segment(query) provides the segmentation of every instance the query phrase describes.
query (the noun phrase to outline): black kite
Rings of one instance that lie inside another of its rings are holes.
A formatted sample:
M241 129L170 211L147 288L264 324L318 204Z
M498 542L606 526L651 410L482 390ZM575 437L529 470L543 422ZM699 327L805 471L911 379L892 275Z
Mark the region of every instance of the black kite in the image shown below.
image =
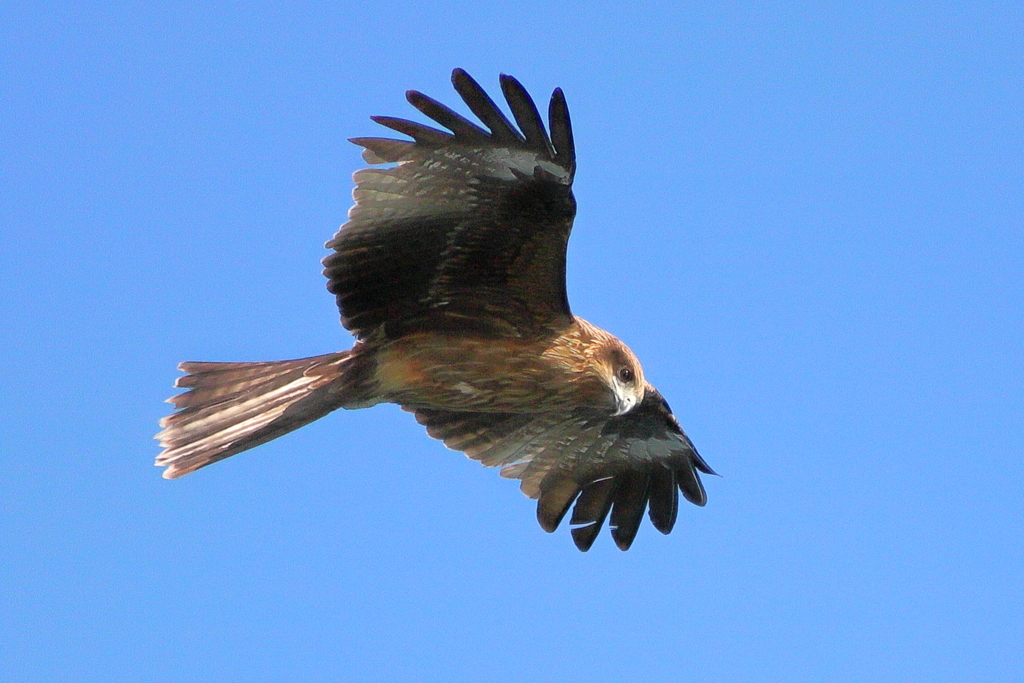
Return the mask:
M336 296L343 324L357 339L351 350L298 360L252 363L183 362L176 386L189 390L168 400L178 411L161 421L159 466L173 479L278 437L340 408L355 409L390 401L415 414L430 436L521 483L524 494L538 500L538 519L545 531L554 531L574 501L571 536L582 551L590 548L610 510L613 539L623 551L631 545L646 509L656 529L669 534L676 520L678 492L698 506L707 500L697 471L711 473L657 390L645 380L639 360L621 341L571 313L565 289L566 248L576 208L571 188L576 162L569 116L562 90L554 90L549 109L550 137L532 100L518 80L502 75L500 85L517 125L513 125L469 74L457 69L451 77L456 90L486 130L416 90L406 93L410 103L451 133L398 118L374 117L374 121L413 139L356 138L367 164L388 166L358 170L350 218L327 245L335 251L323 260L329 291Z

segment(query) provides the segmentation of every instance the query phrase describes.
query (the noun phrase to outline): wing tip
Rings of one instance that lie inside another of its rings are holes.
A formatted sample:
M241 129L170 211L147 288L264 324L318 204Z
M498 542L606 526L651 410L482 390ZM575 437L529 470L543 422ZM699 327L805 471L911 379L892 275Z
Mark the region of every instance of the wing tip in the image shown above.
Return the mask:
M505 73L499 73L500 88L518 126L513 126L480 85L465 69L456 66L451 73L451 82L462 99L490 131L483 128L420 91L411 89L405 91L405 98L416 109L451 132L450 133L404 119L375 115L370 117L375 123L413 138L417 145L428 149L454 144L485 144L528 150L565 169L570 183L575 171L575 153L565 96L561 88L554 88L549 106L547 130L530 93L517 78ZM395 160L373 148L368 152L364 149L364 160L370 164L384 163ZM352 139L355 144L365 146L359 139Z
M599 534L601 525L594 523L589 525L572 528L571 535L578 550L582 552L588 552Z

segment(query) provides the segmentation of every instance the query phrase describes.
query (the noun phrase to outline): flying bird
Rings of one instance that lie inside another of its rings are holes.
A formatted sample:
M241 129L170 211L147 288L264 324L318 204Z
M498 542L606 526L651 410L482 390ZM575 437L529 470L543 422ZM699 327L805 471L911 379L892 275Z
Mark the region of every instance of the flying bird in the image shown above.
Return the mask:
M701 507L707 500L698 472L713 474L681 427L661 394L649 383L635 354L617 338L571 313L566 291L566 248L577 206L571 188L577 161L564 93L556 88L550 101L547 129L532 99L518 80L502 74L499 83L515 124L464 70L454 70L452 85L484 128L418 91L407 91L408 102L447 131L399 118L371 117L377 123L412 139L353 138L370 167L357 171L349 219L325 246L334 251L323 260L328 290L336 296L343 326L356 337L352 349L296 360L246 363L184 362L175 386L188 390L167 400L177 411L161 420L160 453L156 460L166 478L176 478L276 438L340 408L359 409L387 402L412 412L430 436L521 483L522 493L537 501L537 517L544 531L554 532L571 506L571 535L579 550L589 550L610 512L611 536L622 551L630 548L646 510L654 527L667 535L676 523L679 495Z

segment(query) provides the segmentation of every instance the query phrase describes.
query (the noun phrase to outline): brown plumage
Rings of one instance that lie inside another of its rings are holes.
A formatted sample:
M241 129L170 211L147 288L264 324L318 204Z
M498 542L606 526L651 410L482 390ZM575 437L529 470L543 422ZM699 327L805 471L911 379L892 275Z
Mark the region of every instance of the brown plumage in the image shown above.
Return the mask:
M707 500L697 472L711 473L658 392L645 379L638 359L619 339L571 314L565 288L565 254L576 206L571 190L576 159L568 111L561 90L554 91L549 108L550 137L531 98L515 79L502 75L501 88L517 125L513 125L478 84L461 69L451 79L470 110L487 126L486 130L417 91L407 92L408 101L451 133L401 119L374 116L375 121L413 139L355 138L368 164L389 166L356 171L355 203L345 224L327 245L335 251L323 260L329 291L336 296L343 324L358 340L351 350L297 360L259 363L183 363L177 386L189 390L169 400L178 411L161 421L159 467L172 479L276 438L339 408L356 409L390 401L413 413L430 435L486 465L502 467L502 476L521 480L523 493L538 500L538 519L545 531L554 531L574 501L572 537L581 550L589 549L610 511L613 540L623 551L631 545L646 509L656 529L669 534L676 520L678 493L699 506Z

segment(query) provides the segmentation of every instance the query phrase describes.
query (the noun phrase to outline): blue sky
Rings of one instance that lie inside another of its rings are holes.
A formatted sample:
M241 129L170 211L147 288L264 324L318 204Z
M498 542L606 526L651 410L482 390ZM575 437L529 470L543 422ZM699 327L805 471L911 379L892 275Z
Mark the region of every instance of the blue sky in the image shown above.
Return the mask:
M82 3L61 9L24 1L1 9L0 184L0 426L3 541L0 545L0 678L13 681L563 681L1018 681L1024 679L1024 463L1024 343L1024 11L1019 3L604 3L405 3L274 4ZM707 478L708 507L685 506L672 536L661 536L646 521L631 551L619 553L605 531L587 555L575 551L566 529L545 535L516 485L436 443L395 406L333 414L299 432L175 482L160 479L152 437L181 360L266 360L324 353L350 346L320 272L323 244L344 220L359 152L346 138L379 134L370 114L412 115L402 93L413 87L453 104L449 72L463 66L496 95L498 72L514 74L542 102L557 85L565 90L576 130L578 214L569 252L569 288L573 311L623 338L634 350L719 478Z

